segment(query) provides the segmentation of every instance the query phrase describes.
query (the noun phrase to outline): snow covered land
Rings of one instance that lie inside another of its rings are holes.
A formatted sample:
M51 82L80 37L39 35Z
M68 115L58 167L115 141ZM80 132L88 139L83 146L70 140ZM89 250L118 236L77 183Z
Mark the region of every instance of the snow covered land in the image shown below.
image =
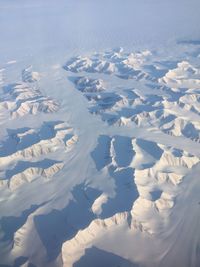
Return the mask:
M200 82L200 0L18 0L0 0L0 267L171 267L200 267Z

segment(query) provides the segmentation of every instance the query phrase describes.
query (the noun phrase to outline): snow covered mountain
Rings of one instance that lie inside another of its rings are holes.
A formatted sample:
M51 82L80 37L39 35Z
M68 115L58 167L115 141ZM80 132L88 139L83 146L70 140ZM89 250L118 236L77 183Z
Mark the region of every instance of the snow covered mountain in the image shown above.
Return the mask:
M32 0L0 0L0 205L0 267L195 267L200 267L200 215L199 211L200 169L200 37L199 0L189 0L160 1L156 0L115 0L62 0L58 1Z

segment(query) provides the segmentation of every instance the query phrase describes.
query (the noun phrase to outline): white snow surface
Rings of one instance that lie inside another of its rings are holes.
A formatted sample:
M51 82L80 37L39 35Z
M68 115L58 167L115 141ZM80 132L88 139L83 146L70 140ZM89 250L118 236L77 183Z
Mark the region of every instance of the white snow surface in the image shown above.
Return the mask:
M200 196L200 18L200 0L100 0L0 0L0 267L178 267L200 267Z

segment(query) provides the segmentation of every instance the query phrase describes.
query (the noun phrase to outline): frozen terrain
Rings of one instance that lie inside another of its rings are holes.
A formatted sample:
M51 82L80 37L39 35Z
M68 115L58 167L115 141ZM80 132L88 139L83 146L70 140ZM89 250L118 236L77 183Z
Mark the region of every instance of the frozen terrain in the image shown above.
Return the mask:
M0 186L0 267L183 267L200 267L200 111L200 0L126 0L59 0L0 0Z

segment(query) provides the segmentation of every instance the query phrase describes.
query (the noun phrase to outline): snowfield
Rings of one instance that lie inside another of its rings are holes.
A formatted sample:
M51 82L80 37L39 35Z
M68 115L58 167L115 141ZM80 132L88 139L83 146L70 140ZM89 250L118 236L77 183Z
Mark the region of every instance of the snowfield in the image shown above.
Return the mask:
M100 1L94 0L0 0L0 191L0 267L178 267L200 267L200 261L200 117L200 20L199 16L200 4L198 0L148 0L104 0Z

